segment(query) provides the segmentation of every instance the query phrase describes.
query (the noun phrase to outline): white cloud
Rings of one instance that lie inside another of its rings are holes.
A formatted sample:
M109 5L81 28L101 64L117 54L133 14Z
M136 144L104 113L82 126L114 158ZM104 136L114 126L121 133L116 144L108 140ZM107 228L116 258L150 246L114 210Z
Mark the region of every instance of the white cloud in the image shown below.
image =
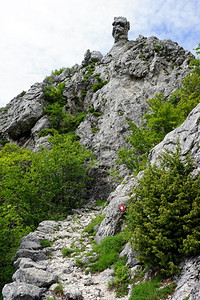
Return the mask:
M192 50L198 45L199 41L200 23L199 25L200 5L198 0L167 0L163 1L159 0L85 0L27 0L7 0L0 3L0 36L1 40L0 49L0 107L4 105L23 90L27 90L31 85L37 81L41 81L55 69L71 66L82 61L84 54L87 49L98 50L105 54L109 51L113 44L112 31L112 23L114 16L121 15L127 17L131 24L131 29L129 35L129 39L135 39L140 33L146 36L155 35L161 38L169 38L179 43L187 49Z

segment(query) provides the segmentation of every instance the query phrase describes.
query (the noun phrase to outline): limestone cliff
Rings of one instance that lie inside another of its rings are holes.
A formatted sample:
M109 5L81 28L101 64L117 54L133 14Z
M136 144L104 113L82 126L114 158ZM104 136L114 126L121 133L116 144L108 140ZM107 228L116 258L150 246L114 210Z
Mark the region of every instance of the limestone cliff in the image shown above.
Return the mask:
M30 148L35 151L39 151L39 145L48 146L47 137L40 137L38 132L51 126L45 111L44 90L51 82L55 87L60 83L65 83L63 94L66 103L64 109L74 115L78 110L88 113L76 130L76 134L80 136L80 143L91 149L98 159L97 182L98 189L98 174L115 166L116 153L126 142L126 138L129 132L126 120L134 122L141 126L141 118L147 107L146 101L157 93L162 93L167 97L173 91L181 86L181 81L190 72L189 62L193 55L171 40L160 40L155 37L148 37L140 36L134 41L128 41L129 22L124 18L120 17L114 19L113 28L114 45L104 58L100 52L88 50L81 65L77 65L66 69L59 75L52 75L41 83L34 84L27 93L23 93L14 98L6 107L0 110L0 144L7 140ZM18 299L45 299L52 296L52 292L58 280L65 283L64 295L66 299L115 299L115 294L107 291L106 283L112 276L109 270L102 274L85 276L81 270L75 266L74 260L66 260L62 258L61 249L65 246L69 246L74 239L79 246L80 238L84 239L86 250L90 248L87 236L83 237L79 234L94 216L96 207L90 212L87 207L73 213L81 220L76 223L70 215L66 221L58 222L48 221L40 224L37 231L22 239L21 247L18 253L18 259L15 263L17 270L13 277L13 283L4 286L3 294L5 300ZM200 132L200 104L190 114L185 122L178 128L167 135L164 140L151 151L150 156L152 163L157 163L159 153L166 147L172 150L179 137L182 146L183 156L190 151L196 162L195 173L199 172L200 154L199 150ZM101 213L105 214L105 218L97 230L96 240L100 242L105 236L113 235L120 230L122 213L118 208L119 204L126 203L130 189L137 184L137 180L128 174L127 170L121 166L120 171L125 177L124 182L117 186L115 191L110 192L114 186L110 183L110 188L101 190L101 196L108 199L108 205ZM184 266L178 282L177 290L171 299L185 299L189 294L190 299L199 299L198 280L193 277L198 275L199 257L194 260L188 260ZM46 250L41 248L40 241L45 238L54 241L53 247ZM135 268L138 263L127 245L130 268ZM49 250L52 255L48 260ZM72 225L77 228L72 230ZM187 271L190 275L186 276Z

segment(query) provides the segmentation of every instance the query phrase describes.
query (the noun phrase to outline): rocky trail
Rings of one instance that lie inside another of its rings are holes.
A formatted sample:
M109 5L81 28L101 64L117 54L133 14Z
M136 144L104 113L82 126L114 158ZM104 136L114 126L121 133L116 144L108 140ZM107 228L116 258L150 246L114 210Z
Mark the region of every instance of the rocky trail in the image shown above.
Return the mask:
M102 213L101 206L94 209L78 209L73 211L73 215L69 215L66 220L57 222L53 221L42 221L36 231L31 233L22 239L20 249L17 253L18 258L14 264L17 269L13 276L13 283L6 285L3 290L4 300L17 299L54 299L58 300L63 299L77 299L98 300L102 299L109 300L116 299L115 292L108 290L108 281L112 279L113 270L109 269L93 274L85 272L76 262L77 259L84 261L88 259L86 255L92 248L92 243L95 238L82 230L98 215ZM62 251L65 247L77 250L64 258ZM52 241L51 247L41 247L42 241ZM128 296L120 299L124 300L128 299Z

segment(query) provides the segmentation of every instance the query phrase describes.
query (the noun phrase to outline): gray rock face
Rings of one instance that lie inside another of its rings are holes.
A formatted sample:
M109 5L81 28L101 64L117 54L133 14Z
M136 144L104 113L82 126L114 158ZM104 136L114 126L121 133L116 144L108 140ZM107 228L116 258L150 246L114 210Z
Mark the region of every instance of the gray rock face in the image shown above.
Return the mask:
M199 276L200 262L200 258L198 255L197 257L193 257L185 260L180 266L182 270L181 269L181 273L175 280L177 284L177 287L173 296L172 295L172 300L182 300L187 299L187 297L192 300L199 300L200 298L200 289Z
M119 254L119 257L122 257L127 256L127 261L126 265L131 268L139 265L139 262L136 256L137 256L137 253L134 251L133 250L130 243L127 243L125 246L124 250Z
M183 124L171 132L167 134L161 143L154 147L150 153L150 159L152 164L159 163L159 156L165 148L174 152L177 145L177 141L179 140L181 146L183 159L190 151L192 157L195 162L195 169L194 174L199 173L200 169L200 149L199 145L200 141L200 103L191 112L186 119Z
M108 236L113 235L120 231L121 229L122 222L123 216L125 212L120 210L120 205L124 205L126 208L126 204L129 198L129 194L132 188L136 186L137 185L137 181L134 177L128 176L127 176L121 184L117 187L115 191L111 193L108 199L109 205L103 210L103 214L105 214L106 215L99 227L97 233L95 237L96 241L99 242L104 238Z
M9 108L6 112L7 119L5 123L2 122L0 126L0 130L7 132L13 140L17 140L23 136L30 133L29 132L35 124L43 115L43 110L41 101L42 97L42 84L36 82L31 88L24 96L19 96L13 99L9 104Z
M88 91L84 99L84 105L86 110L92 106L94 107L95 111L101 114L98 118L89 112L84 121L79 126L76 132L80 137L80 142L88 148L91 148L99 161L99 166L104 167L114 167L117 156L117 152L123 145L127 145L126 138L129 134L127 120L134 122L138 125L141 125L141 119L147 107L146 101L150 98L154 97L156 93L164 93L166 98L171 92L181 85L181 80L187 73L189 69L188 65L189 53L175 43L169 40L160 40L155 37L146 38L141 36L135 41L129 41L122 45L115 44L109 53L101 60L101 64L95 66L94 75L99 74L103 81L108 79L108 83L94 93ZM74 82L80 80L79 75L74 75ZM182 57L182 63L178 58Z

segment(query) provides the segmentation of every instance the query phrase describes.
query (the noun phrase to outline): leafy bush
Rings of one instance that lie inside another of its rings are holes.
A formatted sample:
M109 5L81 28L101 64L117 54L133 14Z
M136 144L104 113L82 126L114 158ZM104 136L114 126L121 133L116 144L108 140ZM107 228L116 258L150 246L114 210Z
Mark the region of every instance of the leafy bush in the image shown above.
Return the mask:
M182 162L180 157L181 151L179 145L174 153L168 151L162 155L161 167L149 165L133 194L130 201L127 213L127 225L132 234L132 241L134 249L139 251L139 260L143 263L151 268L159 269L164 275L171 275L178 272L178 265L181 258L185 255L194 255L200 252L200 192L199 188L200 184L200 175L193 177L192 174L193 167L191 159L187 157L186 163Z
M84 75L83 74L84 81L86 81L93 75L95 68L95 62L92 62L91 64L85 67L86 71Z
M78 127L80 123L84 121L87 114L87 112L79 112L81 113L76 113L74 116L69 113L66 113L64 116L62 121L60 125L61 126L60 131L60 132L64 133L75 132L76 128Z
M118 297L121 297L127 295L128 293L128 285L130 282L130 270L126 265L126 260L122 259L121 259L115 263L113 267L114 271L114 274L115 278L109 282L108 283L108 288L110 289L114 288L116 293L117 298Z
M39 133L39 137L44 137L48 135L53 135L58 134L58 131L53 128L49 128L51 129L42 129Z
M38 153L34 153L29 150L20 148L14 144L7 144L0 152L0 247L1 251L0 264L1 289L6 282L10 281L13 270L11 260L17 250L20 239L38 226L38 223L45 219L60 219L68 214L71 208L80 206L83 202L87 193L87 185L91 180L87 173L90 168L92 156L90 152L80 145L77 141L73 141L70 137L56 135L50 139L51 147L51 151L44 148Z
M65 88L65 81L64 83L60 83L56 86L55 86L52 84L45 86L44 91L44 100L49 102L52 103L57 102L61 105L63 106L65 103L65 97L63 96L63 92Z
M52 71L51 75L57 75L57 76L61 74L66 68L62 67L64 68L60 68L59 70L55 69L56 70Z
M194 67L194 70L193 68L192 73L199 75L200 75L200 56L199 58L200 52L200 42L198 46L195 50L196 50L197 58L191 60L190 65Z
M93 93L94 92L95 92L100 89L109 82L107 80L103 82L98 82L93 84L91 88Z
M93 113L95 110L93 106L89 108L88 111L89 113Z

